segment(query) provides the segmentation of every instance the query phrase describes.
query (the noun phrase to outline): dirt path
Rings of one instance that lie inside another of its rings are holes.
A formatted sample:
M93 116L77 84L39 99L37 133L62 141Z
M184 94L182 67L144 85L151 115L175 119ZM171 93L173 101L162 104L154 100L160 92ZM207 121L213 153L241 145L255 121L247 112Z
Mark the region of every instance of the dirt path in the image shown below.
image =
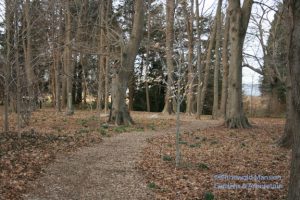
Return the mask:
M33 200L48 199L54 200L81 199L90 200L95 199L108 200L123 199L121 200L148 199L153 199L150 188L148 189L142 176L136 168L136 161L142 156L140 152L146 143L146 139L158 135L170 132L174 132L174 128L162 131L149 131L124 133L114 137L104 139L104 142L96 146L84 148L68 156L59 156L56 161L45 169L45 175L35 182L33 191L31 193L24 195L24 199ZM192 130L201 129L218 124L219 122L210 120L200 121L194 121L182 122L182 130Z

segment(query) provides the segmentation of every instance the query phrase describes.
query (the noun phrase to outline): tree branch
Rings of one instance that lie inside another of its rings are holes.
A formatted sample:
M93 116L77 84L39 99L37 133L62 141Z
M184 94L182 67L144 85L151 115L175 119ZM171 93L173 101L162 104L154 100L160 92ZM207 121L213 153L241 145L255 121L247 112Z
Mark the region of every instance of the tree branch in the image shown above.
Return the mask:
M261 75L263 75L263 74L262 70L256 68L248 64L243 64L243 67L246 67Z

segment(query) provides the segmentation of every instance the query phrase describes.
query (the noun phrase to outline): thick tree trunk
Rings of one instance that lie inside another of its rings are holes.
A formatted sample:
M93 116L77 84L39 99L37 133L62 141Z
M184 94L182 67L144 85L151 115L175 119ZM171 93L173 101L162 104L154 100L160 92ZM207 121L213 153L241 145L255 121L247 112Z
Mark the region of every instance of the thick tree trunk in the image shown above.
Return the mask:
M228 77L229 81L228 96L228 100L226 116L226 121L225 123L228 128L245 128L250 127L247 117L244 115L242 99L242 58L243 46L244 40L250 17L253 0L245 0L241 9L240 4L240 0L230 0L229 3L230 29L230 47L231 51L230 62L229 75Z
M135 83L135 78L133 74L133 71L132 74L130 76L129 85L128 90L129 88L128 99L128 103L129 111L133 111L133 103L134 99Z
M228 71L229 67L228 60L228 48L229 30L229 25L230 21L229 18L228 13L227 11L226 18L223 43L222 48L223 46L222 53L222 65L223 69L222 86L222 91L221 100L220 111L221 117L225 118L226 114L226 109L228 94Z
M219 108L219 82L220 56L219 47L220 49L221 31L221 26L222 22L221 18L221 14L222 0L219 0L218 3L218 7L216 21L217 25L216 34L215 56L216 60L215 59L214 76L214 91L213 108L212 115L213 119L217 119L218 118Z
M119 71L115 73L112 79L112 110L110 116L110 122L114 122L117 125L123 125L121 124L127 125L131 125L134 123L129 113L128 107L125 100L126 98L126 92L128 83L129 73L126 69L122 66Z
M291 78L288 72L287 76L286 85L286 121L283 136L279 139L278 144L281 147L290 148L292 147L293 139L293 129L292 131L293 126L293 122L296 114L292 104L292 99L291 82Z
M291 19L289 20L291 24L290 34L289 41L288 63L291 80L292 96L292 108L295 112L293 118L293 141L292 156L290 178L288 196L288 200L296 200L300 199L300 136L299 132L300 128L300 71L300 36L300 2L295 0L287 0L283 2L288 4L289 11Z
M133 124L133 121L129 113L128 108L126 104L126 92L128 85L128 81L133 70L134 66L135 58L139 48L140 43L142 38L144 18L144 0L135 0L135 13L133 17L134 23L133 21L133 26L131 35L128 43L123 50L122 55L122 60L120 68L116 71L114 79L113 77L112 92L112 109L110 117L110 121L115 123L116 125L127 124Z
M186 21L186 26L188 38L188 78L187 88L188 92L187 93L187 102L186 113L191 114L192 114L193 108L192 110L193 91L194 75L193 60L193 50L194 46L193 44L194 40L193 33L193 25L194 19L193 12L192 12L194 8L194 1L192 0L191 3L191 10L190 14L188 13L186 2L184 5L184 9Z
M167 80L167 88L165 96L165 105L163 110L162 113L166 114L166 113L170 114L174 114L173 103L172 90L171 86L173 85L173 74L174 70L173 61L172 55L173 57L173 50L174 30L174 22L175 4L175 0L169 0L166 6L166 12L167 10L166 19L167 26L166 29L166 59L168 75Z

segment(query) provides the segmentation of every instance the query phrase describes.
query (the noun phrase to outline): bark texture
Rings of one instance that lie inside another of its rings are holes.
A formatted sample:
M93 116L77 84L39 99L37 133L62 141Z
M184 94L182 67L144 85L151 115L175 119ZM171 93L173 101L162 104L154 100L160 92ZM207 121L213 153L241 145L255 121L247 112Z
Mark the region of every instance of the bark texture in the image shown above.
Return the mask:
M197 19L196 20L197 38L198 39L197 44L197 74L198 78L197 82L197 106L196 111L197 109L197 118L200 118L202 110L200 103L201 99L201 77L202 79L201 74L202 69L201 62L201 38L200 21L199 4L199 0L196 0L196 15Z
M217 22L216 17L215 19L212 30L210 34L210 38L208 47L206 57L205 64L205 68L203 84L201 91L200 97L199 108L198 112L201 114L202 114L205 98L206 95L210 71L211 63L211 59L213 47L214 47L215 43L216 36ZM217 10L219 10L219 4Z
M220 109L220 115L225 118L226 114L226 107L228 95L228 71L229 67L228 60L228 49L229 31L229 25L230 20L229 19L228 13L227 11L226 17L225 26L223 43L222 48L223 46L222 53L222 65L223 69L222 86L221 102Z
M65 17L66 23L65 40L64 59L64 66L66 70L66 76L67 74L66 83L67 105L66 112L67 115L72 115L74 112L72 98L73 74L73 68L71 58L71 17L69 1L66 1L65 5L66 9Z
M228 128L246 128L251 126L248 121L247 117L245 115L243 110L242 97L242 57L243 45L250 17L253 1L251 0L245 0L242 7L240 7L240 0L230 0L229 3L230 30L230 46L231 51L230 62L229 73L228 80L229 78L228 92L228 99L226 117L226 121L225 123Z
M292 104L292 99L291 82L291 78L289 74L289 72L287 76L286 91L286 121L285 125L284 132L283 136L279 139L278 144L281 147L290 148L292 147L293 139L293 121L295 114L296 114Z
M132 31L130 37L128 44L124 48L122 54L122 59L120 68L116 70L113 78L112 89L112 108L110 116L110 122L114 122L117 125L125 124L130 125L134 123L129 113L128 108L126 104L126 93L128 85L128 81L130 80L130 76L133 70L135 58L137 54L140 44L142 37L144 21L144 0L135 0L135 13L133 17L134 19Z
M166 31L166 58L168 75L167 84L167 88L165 98L165 105L162 113L166 113L170 114L174 113L172 98L172 92L171 87L173 83L172 77L173 75L174 69L173 60L172 55L173 57L173 50L174 30L174 24L175 4L175 0L169 0L166 6L166 12L167 10L166 19L167 24Z
M288 0L284 2L288 4L290 16L291 17L290 22L291 26L289 42L288 63L291 80L292 96L292 107L295 112L293 118L293 139L294 141L292 151L292 156L291 167L289 188L288 195L288 200L296 200L300 199L300 136L299 132L300 128L300 53L299 55L300 49L300 1L294 0Z
M24 55L25 61L24 59L25 65L25 69L27 81L28 91L28 95L31 102L30 103L30 108L28 109L32 110L35 109L35 83L36 79L32 65L32 51L31 36L32 38L31 31L31 26L32 28L30 13L30 0L26 0L24 5L24 9L26 26L26 37L23 38L23 45Z
M220 49L221 33L221 26L222 22L221 17L221 12L222 0L219 0L218 3L218 7L216 21L217 25L216 34L215 56L216 60L215 59L214 76L214 91L213 108L212 115L213 119L217 119L218 118L219 106L219 82L220 56L219 47Z

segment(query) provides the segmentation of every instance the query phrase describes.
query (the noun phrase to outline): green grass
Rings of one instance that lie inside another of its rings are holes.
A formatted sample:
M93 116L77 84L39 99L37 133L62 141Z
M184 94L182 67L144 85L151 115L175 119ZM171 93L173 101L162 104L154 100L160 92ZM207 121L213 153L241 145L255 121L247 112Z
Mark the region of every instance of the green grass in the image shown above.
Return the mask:
M198 169L207 170L209 170L209 168L207 164L203 163L199 163L196 165Z
M83 128L79 130L78 133L82 134L89 133L89 129L83 129Z
M87 122L88 124L88 120L86 119L80 119L76 121L78 122L77 123L84 127L88 127Z
M97 131L103 136L107 136L107 129L105 129L101 127L102 128L98 128Z
M127 132L127 128L129 127L126 126L118 126L114 128L114 131L118 133L120 133Z
M148 188L152 189L156 189L157 187L157 186L154 182L150 182L147 186L148 186Z
M192 148L201 147L201 144L200 143L196 143L194 144L190 144L189 147Z
M189 143L186 141L179 141L179 144L187 145Z
M172 157L168 155L165 155L162 157L163 161L172 161L174 159Z
M207 200L214 200L214 195L210 192L206 192L204 196L204 199Z

